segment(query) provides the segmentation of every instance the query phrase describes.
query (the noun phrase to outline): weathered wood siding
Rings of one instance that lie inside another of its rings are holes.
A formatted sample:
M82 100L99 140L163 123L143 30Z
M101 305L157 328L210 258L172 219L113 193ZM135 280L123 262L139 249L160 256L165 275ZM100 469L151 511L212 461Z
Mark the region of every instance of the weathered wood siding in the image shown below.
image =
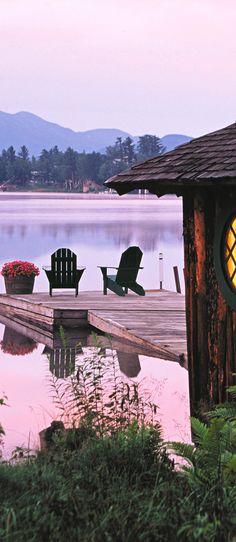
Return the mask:
M191 411L194 415L199 409L201 403L218 403L224 401L227 397L227 387L233 383L233 372L236 372L236 337L235 333L236 325L236 314L227 305L221 293L216 275L213 253L214 238L219 214L227 203L224 198L223 192L214 192L200 189L186 193L183 198L184 220L184 237L187 329L188 357Z

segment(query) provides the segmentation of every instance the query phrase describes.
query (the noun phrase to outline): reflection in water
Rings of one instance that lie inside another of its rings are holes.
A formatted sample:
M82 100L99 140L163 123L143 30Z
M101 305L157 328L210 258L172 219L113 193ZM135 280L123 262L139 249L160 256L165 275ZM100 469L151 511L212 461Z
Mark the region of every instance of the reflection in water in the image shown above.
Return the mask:
M52 420L60 420L62 409L65 416L63 420L67 426L76 422L83 413L76 407L69 407L71 385L79 392L78 384L93 386L94 373L92 367L99 373L103 370L103 393L97 393L97 406L104 410L104 405L111 403L111 394L116 390L116 405L111 408L124 408L128 417L133 412L137 416L149 414L153 418L153 410L149 410L150 404L157 404L156 419L162 423L164 439L190 441L188 387L188 372L177 363L164 361L135 352L132 345L115 340L111 342L103 336L96 339L101 345L94 347L94 339L89 332L86 338L84 329L81 341L81 330L72 330L65 330L66 345L61 344L58 334L52 339L41 334L41 344L35 349L36 343L30 337L20 333L20 329L30 335L31 331L27 328L9 321L6 327L0 325L0 332L3 336L0 369L1 392L7 394L9 407L1 408L0 419L6 433L4 453L7 457L16 446L38 448L40 431L51 424ZM60 394L55 394L55 390L58 385L61 394L66 391L58 404ZM49 344L55 344L54 348L42 344L43 340ZM26 349L33 349L28 355L24 355ZM137 404L137 391L142 400ZM10 344L10 353L6 350ZM15 325L17 329L10 327Z
M139 357L137 353L130 353L124 352L117 350L116 352L120 370L123 374L130 378L132 378L137 377L141 369L140 363L139 361Z
M130 245L139 245L143 253L143 268L140 272L140 279L145 289L158 287L158 252L164 252L164 288L175 289L172 265L178 265L182 278L183 258L182 235L182 208L180 200L164 200L153 197L143 198L131 197L113 198L102 196L88 199L73 195L32 195L0 194L1 209L0 220L1 246L1 264L16 259L33 261L40 268L50 262L50 255L60 246L67 246L78 255L78 265L87 267L81 282L81 290L102 290L102 282L98 265L117 265L122 252ZM74 330L68 330L66 345L61 344L59 336L50 336L35 328L33 332L19 325L12 329L12 323L5 318L6 330L0 325L0 333L2 337L0 365L1 392L6 392L9 406L1 409L0 420L6 431L5 446L6 453L18 445L38 446L38 434L41 429L50 425L51 421L59 418L60 412L50 396L49 385L52 379L59 379L62 384L75 377L90 353L89 348L93 346L91 336L81 329L77 337ZM186 440L190 439L187 371L175 363L163 361L141 354L133 349L114 341L112 350L105 345L101 354L108 359L112 351L116 359L116 373L124 383L142 384L154 403L159 406L158 415L164 430L164 438ZM48 291L47 279L42 272L35 282L35 291ZM0 283L0 291L4 291L3 279ZM78 351L78 341L82 347Z
M52 349L47 346L46 345L43 351L43 354L46 355L49 361L49 368L52 374L56 376L58 379L62 379L66 378L72 374L75 370L75 366L76 356L83 351L81 347L71 348L70 347L66 348L62 348Z
M67 224L60 223L36 225L20 226L17 223L12 225L0 224L1 234L6 238L11 238L11 242L16 243L16 239L22 238L27 244L33 232L34 237L38 238L42 237L48 239L52 247L55 247L55 240L60 243L62 238L72 242L79 234L79 239L82 244L86 241L92 241L96 236L102 245L107 243L119 247L132 244L134 239L144 250L151 251L155 250L160 242L163 241L171 245L181 242L182 230L182 222L180 212L173 215L163 215L162 219L154 214L153 216L145 217L145 221L141 218L138 220L130 221L128 216L122 220L113 220L111 213L110 222L98 223L88 222L84 224L80 224L71 222ZM126 212L129 213L129 208ZM33 246L31 251L34 251Z
M123 429L135 420L139 424L146 422L157 422L157 409L151 397L151 390L147 389L142 381L138 382L127 378L120 373L117 352L110 348L102 349L98 343L96 347L83 347L82 352L76 357L75 372L62 381L54 378L51 381L51 390L56 402L61 406L61 419L66 427L79 427L81 422L87 424L99 434L107 434L114 428Z
M135 420L141 422L161 423L164 439L191 442L189 415L188 386L187 371L176 363L163 361L138 354L136 360L140 368L138 376L127 377L120 372L117 351L107 348L102 352L100 348L90 347L83 347L83 352L76 358L75 371L66 381L52 379L51 384L52 393L62 412L60 418L66 427L79 427L81 421L91 412L92 425L96 431L104 433L121 424L121 428ZM131 369L127 366L127 372Z
M79 354L83 354L83 350L81 346L61 348L57 348L53 349L46 346L41 354L48 356L50 372L59 379L64 379L71 375L75 372L75 367L76 359ZM129 378L137 377L141 369L139 360L139 356L137 353L129 352L124 352L120 350L116 351L120 371ZM99 355L106 357L107 348L99 348Z
M32 339L6 326L4 332L3 338L1 342L1 350L5 353L10 354L14 356L23 356L32 353L37 347L37 343Z

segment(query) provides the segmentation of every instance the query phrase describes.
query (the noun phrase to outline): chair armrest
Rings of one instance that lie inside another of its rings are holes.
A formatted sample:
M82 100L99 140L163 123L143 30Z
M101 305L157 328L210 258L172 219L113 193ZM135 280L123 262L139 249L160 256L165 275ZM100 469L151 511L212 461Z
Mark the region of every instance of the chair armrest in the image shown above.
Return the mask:
M49 266L43 266L42 269L45 270L51 270L51 267Z
M145 269L142 267L131 267L125 268L123 266L121 270L124 271L122 270L127 271L132 270L135 269L133 270ZM116 267L108 267L108 269L117 269L117 270L120 268Z
M113 269L114 269L118 270L119 268L119 267L103 266L96 266L102 270ZM132 269L136 270L145 269L142 267L133 267L123 268L122 266L122 272L123 270L125 271L134 270Z
M118 267L104 266L97 266L98 268L103 269L118 269Z

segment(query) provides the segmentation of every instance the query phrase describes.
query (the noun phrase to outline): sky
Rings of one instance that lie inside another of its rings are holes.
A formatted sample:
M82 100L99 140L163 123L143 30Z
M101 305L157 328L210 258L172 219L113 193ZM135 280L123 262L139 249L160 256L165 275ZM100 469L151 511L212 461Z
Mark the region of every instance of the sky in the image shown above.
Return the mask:
M21 0L0 0L0 110L10 113L29 111L46 119L77 131L82 131L97 128L119 128L133 135L154 134L161 136L170 133L180 133L195 137L233 123L236 119L236 0Z

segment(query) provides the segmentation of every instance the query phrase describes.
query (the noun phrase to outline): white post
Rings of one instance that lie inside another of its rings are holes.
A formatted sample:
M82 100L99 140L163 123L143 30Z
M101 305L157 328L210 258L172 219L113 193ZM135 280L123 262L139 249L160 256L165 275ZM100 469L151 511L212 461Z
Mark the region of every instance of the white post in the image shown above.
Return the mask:
M163 288L163 281L164 277L163 268L163 253L160 252L159 255L159 274L160 290L164 289Z

